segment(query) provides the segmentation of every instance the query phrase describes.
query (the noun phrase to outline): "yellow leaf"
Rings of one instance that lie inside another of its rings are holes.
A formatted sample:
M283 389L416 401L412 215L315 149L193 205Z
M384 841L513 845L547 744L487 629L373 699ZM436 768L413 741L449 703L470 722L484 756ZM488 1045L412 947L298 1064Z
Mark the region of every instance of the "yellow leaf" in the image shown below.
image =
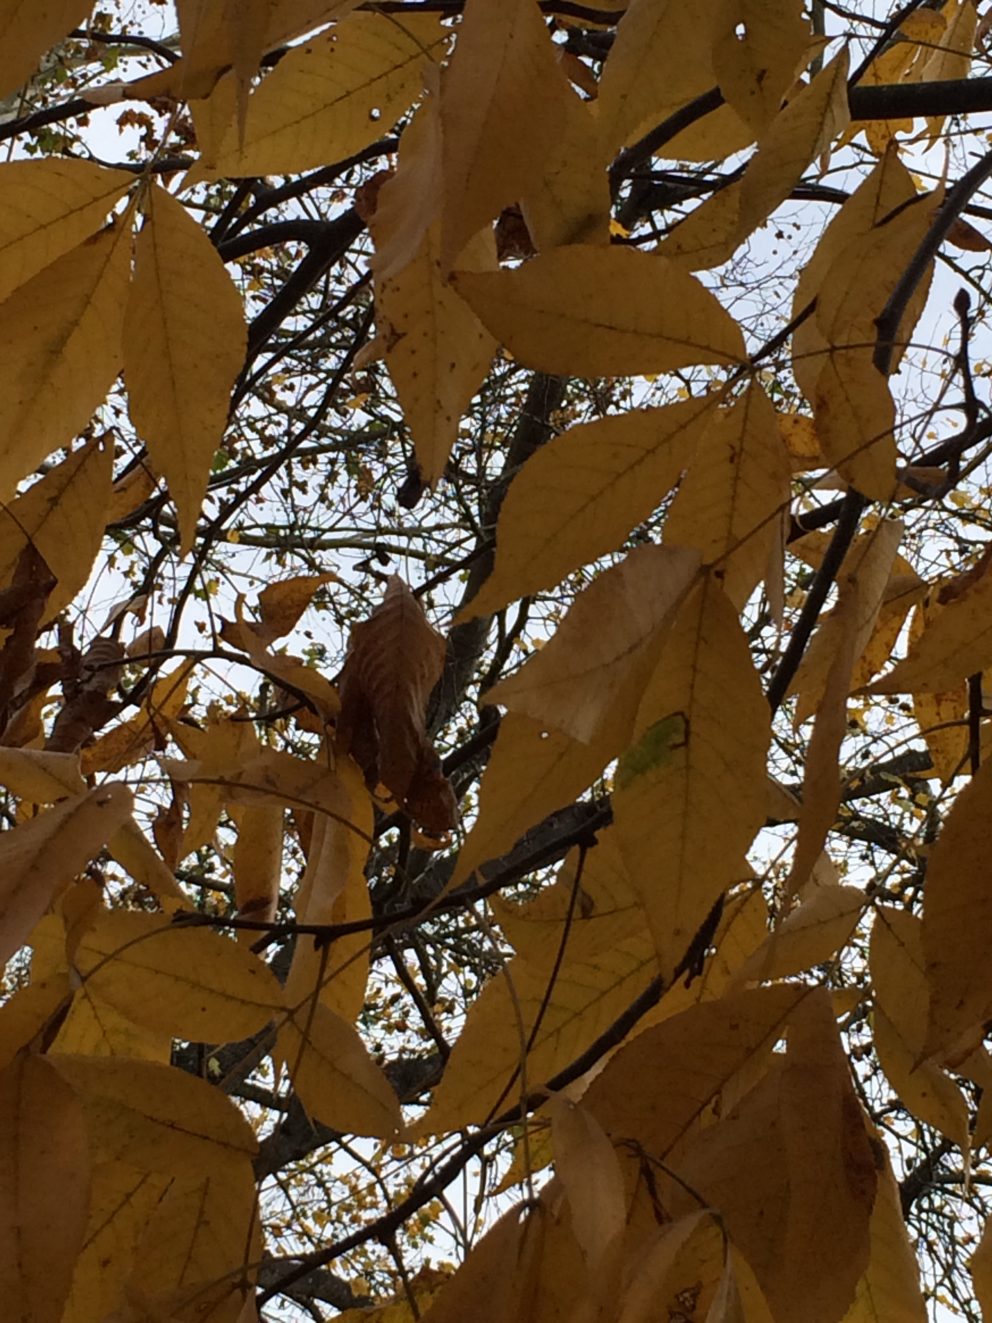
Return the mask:
M620 546L627 534L652 513L691 459L697 439L710 424L718 397L705 395L657 409L633 410L574 427L551 439L531 456L509 487L497 521L495 565L491 575L459 619L492 612L517 597L556 585L567 573Z
M907 911L889 905L877 908L871 939L870 969L874 992L873 1036L880 1063L901 1104L918 1120L937 1128L966 1154L969 1147L969 1106L957 1085L933 1062L921 1060L927 1034L928 990L925 970L921 920Z
M658 973L653 950L639 910L631 909L609 921L610 940L604 943L601 927L574 917L570 927L561 921L559 941L543 945L534 962L518 956L488 983L470 1009L464 1029L454 1047L428 1113L414 1129L416 1135L443 1133L470 1124L480 1124L517 1104L522 1095L536 1090L582 1053L605 1030Z
M946 25L937 47L923 64L920 73L920 81L958 80L968 78L974 52L978 12L975 0L947 0L940 12ZM940 133L944 122L944 116L935 116L927 119L930 132L929 145L933 145Z
M568 804L597 778L605 766L622 751L613 731L607 730L590 745L573 739L559 731L549 731L530 718L510 712L504 717L480 786L478 817L459 853L449 888L456 886L484 864L510 850L520 836L552 812Z
M866 903L865 893L855 886L824 886L815 888L797 907L787 914L758 950L753 953L738 972L740 981L768 981L787 977L829 960L841 951L853 933Z
M25 824L6 831L0 840L0 912L4 917L0 929L0 965L21 946L54 897L92 860L100 848L131 814L132 794L121 784L105 784L84 796L68 799Z
M992 761L988 759L956 798L929 857L923 915L923 943L930 994L929 1023L924 1051L927 1056L953 1057L957 1040L987 1018L992 1002L992 966L987 958L992 940L992 896L988 884L988 825L992 811Z
M130 1302L146 1312L145 1317L205 1318L218 1323L235 1323L245 1294L255 1277L261 1250L254 1179L248 1162L171 1184L148 1218L141 1237L134 1248L133 1271L124 1291Z
M152 187L146 197L146 220L137 242L135 273L125 319L124 369L132 421L148 447L153 466L164 476L177 507L183 554L191 548L213 458L226 426L231 389L244 360L246 333L241 299L213 245L182 205L160 187Z
M711 578L695 589L682 606L668 636L637 713L634 744L621 763L614 799L614 821L631 881L645 909L664 976L670 976L717 897L744 874L743 859L766 813L765 761L769 738L769 711L735 609Z
M499 704L588 743L593 741L625 695L635 704L656 656L662 633L692 582L699 560L692 550L647 545L632 550L621 563L600 573L578 596L551 640L518 670L487 692L484 702Z
M797 77L810 46L811 38L808 22L804 21L801 4L794 0L784 4L777 0L726 0L718 6L723 26L712 50L715 78L726 100L759 136L778 113L781 102Z
M468 0L458 34L454 55L442 78L440 108L443 182L440 257L442 274L446 274L469 239L506 206L516 203L539 187L559 140L560 127L574 97L556 57L556 48L534 0Z
M80 942L73 964L92 992L124 1015L156 1031L192 1041L216 1043L238 1041L263 1028L283 1005L283 996L276 978L259 958L232 941L202 928L183 928L158 915L120 910L104 910Z
M0 1070L5 1069L21 1049L27 1046L43 1032L63 1009L72 996L65 969L56 969L39 978L33 970L31 983L17 989L0 1007Z
M659 373L694 364L742 362L745 352L740 329L720 303L695 278L664 257L642 253L630 247L571 245L544 252L518 269L492 273L454 272L452 282L483 323L523 365L548 373L591 377Z
M338 579L332 571L316 575L302 575L273 583L261 591L258 598L258 604L261 620L256 632L265 645L291 632L311 603L313 596L321 586Z
M719 10L715 4L692 6L673 0L632 0L619 24L615 41L604 63L596 106L605 143L613 150L631 142L717 83L711 55L718 31Z
M879 1171L876 1199L870 1222L870 1254L868 1266L857 1287L854 1301L841 1323L926 1323L927 1313L919 1282L919 1267L903 1218L898 1188L886 1153L883 1169ZM879 1139L873 1145L875 1152L885 1152Z
M432 484L442 476L464 412L487 373L497 343L466 304L442 278L439 225L428 228L414 257L390 278L376 278L376 323L385 343L386 359L415 447L418 465L424 482ZM469 270L492 270L497 266L492 230L488 228L471 237L460 258ZM373 236L379 231L373 220Z
M294 901L297 920L309 924L344 923L371 919L372 909L365 869L373 827L372 803L356 764L347 756L339 755L335 767L339 793L338 818L319 817L315 820L307 851L307 864ZM359 932L322 944L307 936L299 937L286 985L286 997L290 1003L318 993L320 1002L350 1023L356 1020L363 1008L370 961L370 932Z
M84 776L100 771L116 771L142 758L154 748L157 732L162 735L168 730L170 721L178 715L185 703L189 677L196 664L196 659L188 659L160 677L155 683L140 712L111 729L81 751L81 765Z
M709 268L726 262L748 235L764 222L789 196L812 160L825 150L849 120L846 85L848 61L846 50L810 82L778 113L763 136L741 180L717 192L688 216L659 247L659 253L693 269Z
M593 103L580 101L571 93L563 93L558 100L559 118L555 140L538 178L520 192L520 207L528 231L538 251L564 244L607 244L616 222L610 219L610 189L607 171L608 155L601 139L600 126Z
M75 1259L84 1239L89 1198L89 1158L82 1112L72 1092L45 1057L23 1053L0 1073L0 1280L7 1317L37 1323L59 1323L70 1287Z
M992 662L992 616L989 611L992 600L992 576L988 564L982 563L974 577L927 621L903 659L884 676L867 687L867 693L921 692L941 694L951 692L968 676L983 670Z
M130 254L127 231L113 225L57 259L15 290L0 307L0 492L7 492L53 450L83 430L121 369L122 335Z
M133 820L125 822L107 843L108 853L168 911L188 904L187 898L172 873Z
M54 753L36 749L14 749L5 747L0 749L0 783L20 799L37 804L49 804L69 796L86 794L86 787L80 774L78 754Z
M166 1034L149 1030L83 986L76 990L52 1046L53 1051L97 1057L127 1057L168 1064L171 1058L172 1038Z
M232 859L236 904L240 917L263 921L272 921L277 910L282 866L284 830L284 810L278 805L255 805L243 807L231 806L230 815L238 829ZM238 941L250 946L257 938L257 933L242 929L237 932Z
M42 623L48 623L67 607L87 581L102 540L111 488L113 447L110 437L85 443L21 495L3 507L0 517L0 582L11 582L19 557L29 542L37 549L58 581L43 610Z
M6 162L0 169L0 301L70 249L75 248L103 224L109 211L133 183L133 176L80 159L49 157L43 159Z
M21 87L36 70L44 54L84 20L90 12L91 4L86 0L53 0L42 8L27 0L15 0L4 6L0 22L0 98L6 98Z
M92 1172L89 1217L85 1235L75 1266L70 1294L61 1323L92 1323L93 1319L108 1317L124 1302L123 1289L138 1241L162 1193L165 1183L164 1178L111 1161L97 1165Z
M834 262L851 246L863 242L873 229L893 218L916 196L916 189L911 176L894 150L887 153L831 220L800 274L792 307L792 318L808 313L793 335L793 372L807 400L813 402L828 343L809 304L825 286L825 279Z
M328 1126L352 1134L389 1138L402 1129L402 1120L398 1101L386 1077L373 1061L354 1027L329 1008L311 998L295 1008L278 1035L274 1057L287 1067L299 1098L308 1115Z
M665 544L698 549L704 566L713 566L730 600L740 611L766 571L778 531L774 515L787 504L790 492L791 465L777 428L776 415L763 389L756 383L728 410L719 412L701 440L663 527Z
M231 124L222 140L216 158L206 163L200 174L203 178L298 172L346 158L364 148L388 130L420 92L423 63L441 57L448 35L435 16L424 14L389 15L364 13L352 14L326 31L291 49L248 100L243 139L240 143L237 124Z
M564 1187L570 1205L572 1228L599 1292L618 1285L610 1280L619 1268L619 1253L626 1221L627 1203L623 1176L616 1152L595 1117L585 1107L556 1096L551 1107L553 1152L556 1172Z
M75 1091L82 1102L95 1161L121 1161L139 1169L171 1177L190 1178L242 1165L258 1151L254 1133L235 1105L220 1090L202 1080L171 1066L120 1057L94 1058L82 1055L53 1053L46 1058Z
M847 1060L840 1044L829 994L822 989L806 994L789 1019L787 1053L772 1055L762 1080L716 1122L699 1130L675 1165L683 1185L673 1186L670 1213L695 1211L700 1198L719 1214L729 1237L747 1258L776 1320L815 1323L835 1321L848 1306L869 1260L869 1225L876 1192L877 1168L865 1121L852 1086Z
M659 1317L678 1318L682 1305L692 1299L700 1316L712 1299L723 1273L727 1242L726 1233L715 1215L704 1209L689 1214L657 1229L654 1239L638 1257L639 1261L630 1274L618 1311L618 1323L647 1323ZM660 1303L665 1314L657 1312Z

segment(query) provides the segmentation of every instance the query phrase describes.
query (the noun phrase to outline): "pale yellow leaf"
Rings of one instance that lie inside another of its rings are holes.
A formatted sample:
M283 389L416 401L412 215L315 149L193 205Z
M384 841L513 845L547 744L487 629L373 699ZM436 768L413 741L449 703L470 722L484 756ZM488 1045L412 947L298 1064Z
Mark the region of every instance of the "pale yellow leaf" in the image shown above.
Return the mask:
M714 1295L723 1271L727 1243L725 1231L715 1215L706 1210L691 1213L657 1229L654 1240L649 1242L630 1275L617 1314L617 1323L650 1323L659 1318L677 1319L683 1304L694 1301L701 1317L703 1310Z
M280 806L271 805L231 806L230 815L237 827L237 836L232 855L232 866L235 888L235 900L240 917L263 921L273 921L277 909L283 856L284 812ZM250 946L258 936L250 930L238 930L238 941Z
M602 572L579 594L553 637L516 672L487 692L485 702L500 704L587 743L594 739L624 693L644 686L665 627L691 583L700 562L691 549L650 546L636 548L619 564Z
M439 107L439 71L432 66L426 71L425 84L426 94L402 135L395 172L384 181L376 196L374 214L370 223L375 247L372 265L377 284L394 278L424 248L427 232L438 218L442 186L442 152Z
M687 365L740 363L745 353L740 328L709 290L667 258L620 246L569 245L542 253L518 269L491 273L455 272L451 280L493 335L525 366L549 373L590 377L667 372Z
M491 575L460 618L490 613L518 596L556 585L567 573L619 546L630 531L650 515L690 461L698 438L710 424L719 398L714 395L687 400L658 409L634 410L570 428L538 449L511 483L497 521L495 566Z
M719 412L701 440L663 527L665 544L698 549L704 566L714 568L729 599L740 611L767 569L778 529L774 515L787 504L790 490L791 463L778 431L775 412L763 389L756 383L728 410Z
M744 856L766 815L765 763L770 727L768 708L736 612L716 582L709 578L688 596L672 626L637 713L634 744L621 763L613 804L615 825L630 879L645 909L664 975L670 976L718 896L745 874Z
M932 51L920 70L920 81L958 80L968 78L974 52L978 12L976 0L947 0L940 11L946 26L939 40L938 48ZM933 145L940 133L944 123L944 116L928 117L929 145Z
M64 445L84 428L118 374L122 361L122 336L130 255L129 235L123 228L111 226L51 263L14 291L0 306L0 492L7 493L57 446Z
M137 241L135 273L125 319L124 370L132 421L148 448L152 463L165 478L178 511L182 552L190 550L213 458L225 430L232 387L245 358L246 332L241 299L209 238L181 204L162 188L152 187L146 196L144 225Z
M6 831L0 839L0 911L4 916L0 931L0 963L5 963L21 946L54 897L91 861L98 851L130 815L132 804L131 792L121 784L106 784L80 797L65 800L29 822Z
M105 523L105 507L111 492L113 446L110 438L91 440L48 471L44 476L0 511L0 582L10 582L23 549L32 542L58 581L47 601L41 618L45 624L55 618L73 599L89 578L95 557L100 549Z
M478 817L459 853L450 886L456 886L483 865L509 851L521 835L552 812L569 804L586 789L624 746L609 729L591 744L576 740L557 730L545 730L539 722L511 712L504 717L480 787Z
M923 943L930 994L929 1021L924 1054L948 1057L959 1037L987 1019L992 1001L992 966L987 955L992 943L992 897L988 885L988 826L992 812L992 760L987 760L956 798L929 857L923 915Z
M121 1161L140 1169L173 1177L194 1177L225 1168L241 1166L258 1151L254 1133L236 1106L219 1089L179 1069L167 1065L119 1057L92 1058L84 1055L53 1053L47 1058L76 1092L82 1102L95 1161Z
M72 158L47 157L43 159L8 161L0 169L0 301L5 300L13 291L59 257L82 242L103 224L109 211L133 183L133 177L127 172L112 170L88 161Z
M288 1069L298 1096L308 1115L328 1126L352 1134L389 1138L402 1129L402 1120L396 1096L381 1069L374 1063L355 1028L325 1005L310 999L297 1006L279 1032L274 1054Z
M32 981L16 990L0 1007L0 1070L5 1069L19 1051L41 1035L62 1011L73 994L68 983L67 970L63 967L50 971L40 978L32 969Z
M460 419L486 375L497 344L468 306L442 278L439 225L428 228L416 253L394 276L376 279L377 329L384 339L386 361L411 434L422 479L431 485L441 477L457 436ZM488 227L470 238L459 258L467 270L495 270L497 263L492 231ZM373 236L378 232L373 220Z
M603 142L595 105L563 93L559 98L559 117L555 139L538 178L520 192L520 208L529 233L537 250L570 243L605 244L609 242L610 189L606 168L608 156Z
M44 1056L22 1053L0 1073L0 1284L6 1317L26 1323L59 1323L70 1287L75 1259L84 1239L89 1198L89 1158L83 1114L71 1090Z
M237 124L231 123L214 158L201 172L203 178L299 172L349 157L383 135L420 94L423 64L442 56L448 34L433 14L351 14L329 30L291 49L249 98L242 143Z
M94 994L85 985L76 990L52 1046L53 1051L97 1057L124 1057L168 1064L171 1058L172 1038L168 1034L150 1030L113 1005Z
M966 1154L969 1144L969 1106L957 1085L934 1062L921 1060L927 1033L928 995L921 922L915 915L893 906L880 906L877 910L870 945L870 969L874 992L873 1036L880 1063L901 1104L918 1120L937 1128Z
M156 1031L192 1041L218 1043L245 1039L266 1025L283 1005L282 992L273 974L259 958L236 943L204 928L184 928L159 915L120 910L104 910L79 944L74 963L78 973L95 995L127 1016Z
M108 840L107 849L111 856L168 911L189 903L174 875L134 821L129 820Z
M52 0L40 7L34 0L9 0L0 14L0 98L5 98L20 88L36 70L46 52L86 18L92 7L91 0Z

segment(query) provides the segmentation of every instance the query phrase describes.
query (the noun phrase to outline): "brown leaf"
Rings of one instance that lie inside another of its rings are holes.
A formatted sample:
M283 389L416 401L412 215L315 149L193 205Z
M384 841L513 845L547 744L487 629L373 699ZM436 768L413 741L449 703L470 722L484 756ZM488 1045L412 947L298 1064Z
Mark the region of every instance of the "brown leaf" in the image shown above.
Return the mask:
M363 770L370 786L380 781L408 811L433 832L443 833L455 824L455 800L427 736L424 723L428 700L444 666L445 646L443 638L430 625L418 600L398 576L390 577L383 602L367 621L354 626L341 679L341 713L338 730L344 748L350 751Z

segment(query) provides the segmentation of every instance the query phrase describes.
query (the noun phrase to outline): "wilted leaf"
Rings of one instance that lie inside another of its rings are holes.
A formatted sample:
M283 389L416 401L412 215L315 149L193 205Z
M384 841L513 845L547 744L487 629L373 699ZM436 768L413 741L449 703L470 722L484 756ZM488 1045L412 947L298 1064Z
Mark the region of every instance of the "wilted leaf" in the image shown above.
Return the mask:
M401 805L410 804L411 815L433 834L442 835L454 825L456 810L453 792L441 774L439 760L427 737L424 723L428 699L441 674L445 653L444 639L428 623L421 605L398 576L391 576L382 603L367 621L354 625L341 681L342 707L338 737L362 768L370 787L381 781Z

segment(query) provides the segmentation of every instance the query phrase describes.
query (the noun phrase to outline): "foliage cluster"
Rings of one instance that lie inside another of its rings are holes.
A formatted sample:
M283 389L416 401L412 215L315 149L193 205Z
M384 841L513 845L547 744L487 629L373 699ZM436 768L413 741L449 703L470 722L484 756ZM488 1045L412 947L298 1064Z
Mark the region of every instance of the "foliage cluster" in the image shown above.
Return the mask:
M276 1318L585 1323L922 1323L929 1307L976 1319L992 1308L992 1056L984 1041L992 1016L992 776L982 675L992 665L991 412L985 398L991 155L976 119L992 102L976 0L876 10L868 0L375 0L63 0L0 7L0 564L0 956L0 1291L9 1317L39 1323L241 1323Z

